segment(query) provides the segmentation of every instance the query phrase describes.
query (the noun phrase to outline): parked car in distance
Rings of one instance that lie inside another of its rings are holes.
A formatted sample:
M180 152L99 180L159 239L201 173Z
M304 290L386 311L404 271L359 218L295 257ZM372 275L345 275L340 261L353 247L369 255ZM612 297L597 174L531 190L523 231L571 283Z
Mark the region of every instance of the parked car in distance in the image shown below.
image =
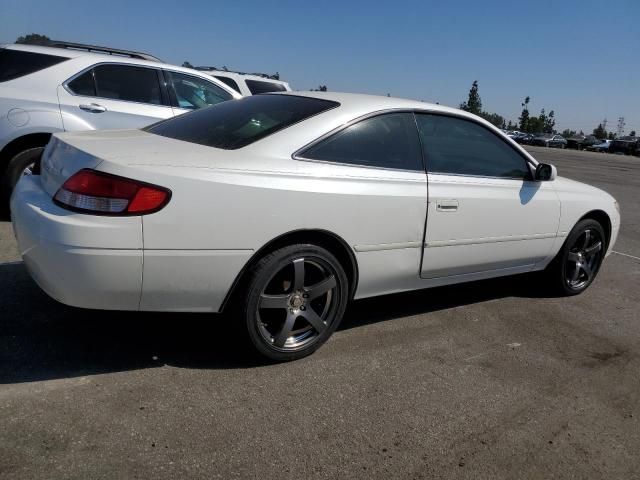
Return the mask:
M611 141L612 140L601 140L600 143L593 145L587 147L586 149L590 151L599 152L608 152Z
M185 112L242 96L223 83L201 72L166 64L151 55L138 52L64 42L53 42L51 46L17 45L0 45L0 116L3 120L0 125L0 207L6 207L11 192L20 175L30 172L53 133L67 131L142 127L160 120L170 118Z
M569 148L581 150L597 144L600 144L602 141L598 139L593 135L576 135L567 139L567 148Z
M289 84L266 74L253 74L216 69L216 67L196 67L197 70L204 72L222 82L243 96L265 93L291 91Z
M567 144L567 140L559 134L543 134L538 136L533 139L531 144L541 146L547 147L566 148Z
M240 324L257 352L275 361L293 360L312 353L337 329L349 300L545 269L545 288L553 287L560 295L581 294L594 280L604 258L616 242L620 221L616 200L600 189L556 176L555 166L540 163L488 122L467 112L423 102L365 95L318 92L295 92L257 95L203 109L138 130L56 133L42 156L42 174L21 177L11 201L12 217L19 250L29 272L46 293L59 301L79 307L116 310L230 312L227 318Z
M619 153L627 155L635 155L639 145L639 137L635 136L622 136L624 137L617 138L611 141L609 148L609 153Z
M533 134L525 133L520 133L519 135L514 138L514 139L517 143L524 144L531 144L531 143L535 137Z

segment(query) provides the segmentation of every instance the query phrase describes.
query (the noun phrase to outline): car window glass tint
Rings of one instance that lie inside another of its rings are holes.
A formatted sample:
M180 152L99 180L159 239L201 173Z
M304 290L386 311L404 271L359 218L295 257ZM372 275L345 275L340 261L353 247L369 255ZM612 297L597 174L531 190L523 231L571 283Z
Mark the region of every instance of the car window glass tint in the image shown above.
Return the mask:
M412 113L389 113L360 121L346 128L306 150L301 156L305 158L373 167L391 168L409 170L423 170L420 148L414 117Z
M110 65L99 65L94 68L97 96L104 98L136 102L150 104L162 104L157 70L151 68L147 68L125 65Z
M286 88L281 84L273 82L252 80L246 80L247 87L249 88L250 92L254 95L262 93L277 92L282 91L286 91Z
M530 172L523 157L511 146L488 129L472 121L444 115L416 114L421 141L425 152L426 167L429 172L479 176L514 178L522 179L530 177Z
M69 59L66 57L2 48L0 51L0 82L12 80L38 71L49 67Z
M220 103L211 107L197 110L150 126L144 129L151 133L188 142L229 150L241 148L296 123L327 110L338 106L338 102L290 95L259 95Z
M232 79L228 77L220 76L216 76L214 77L239 93L241 93L240 88L235 80Z
M216 104L234 98L231 94L222 88L212 83L198 77L180 73L166 71L167 75L173 86L176 98L177 107L188 109L196 109Z
M77 95L90 96L96 96L95 83L94 84L93 71L89 69L88 71L77 77L68 83L67 86L73 93Z

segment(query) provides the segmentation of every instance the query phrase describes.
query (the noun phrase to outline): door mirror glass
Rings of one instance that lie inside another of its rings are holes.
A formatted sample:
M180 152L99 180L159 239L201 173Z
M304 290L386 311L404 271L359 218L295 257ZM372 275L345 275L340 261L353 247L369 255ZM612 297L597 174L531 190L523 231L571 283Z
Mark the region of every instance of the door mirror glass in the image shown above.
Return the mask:
M536 166L535 175L535 179L538 181L551 181L555 179L557 174L556 167L550 164L540 163Z

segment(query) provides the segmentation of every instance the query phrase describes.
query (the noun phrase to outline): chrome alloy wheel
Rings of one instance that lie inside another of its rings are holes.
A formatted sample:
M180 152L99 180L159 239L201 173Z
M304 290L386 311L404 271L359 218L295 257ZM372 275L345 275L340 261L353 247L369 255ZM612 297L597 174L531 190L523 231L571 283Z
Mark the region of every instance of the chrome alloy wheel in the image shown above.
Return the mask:
M579 235L567 255L565 271L565 281L569 288L576 290L580 290L586 287L590 283L597 273L603 257L604 249L603 239L597 230L588 228Z
M255 316L259 332L263 339L275 349L284 352L301 350L316 342L319 336L331 325L339 305L339 292L335 274L330 264L320 258L300 257L294 259L273 275L260 295Z

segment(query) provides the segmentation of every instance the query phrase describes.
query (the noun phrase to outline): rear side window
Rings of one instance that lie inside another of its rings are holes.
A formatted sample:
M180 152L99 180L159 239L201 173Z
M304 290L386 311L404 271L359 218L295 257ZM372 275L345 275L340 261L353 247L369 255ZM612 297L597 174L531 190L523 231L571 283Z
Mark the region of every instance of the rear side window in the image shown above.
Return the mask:
M423 171L420 142L413 113L390 113L363 120L342 130L325 140L307 149L301 156L305 158L364 166Z
M187 109L196 109L217 104L233 98L230 93L212 82L207 81L198 77L177 72L165 71L169 82L173 87L174 98L172 103L175 107Z
M241 93L240 89L237 83L232 79L228 77L220 76L215 76L216 79L222 82L239 93Z
M69 59L66 57L8 49L0 49L0 82L12 80L44 69L62 62Z
M145 130L151 133L188 142L229 150L239 149L287 127L332 108L339 106L338 102L288 95L266 95L246 97L241 99L221 103L212 107L199 110L148 126Z
M488 129L472 121L449 116L426 114L416 114L417 123L425 155L427 171L435 173L520 179L530 178L531 174L523 157L502 139Z
M158 105L162 105L160 85L158 75L158 71L155 69L124 65L107 64L94 67L94 73L96 89L96 96L103 98Z
M264 81L250 80L246 80L246 84L248 88L253 95L264 93L286 91L286 88L281 84L272 82Z

